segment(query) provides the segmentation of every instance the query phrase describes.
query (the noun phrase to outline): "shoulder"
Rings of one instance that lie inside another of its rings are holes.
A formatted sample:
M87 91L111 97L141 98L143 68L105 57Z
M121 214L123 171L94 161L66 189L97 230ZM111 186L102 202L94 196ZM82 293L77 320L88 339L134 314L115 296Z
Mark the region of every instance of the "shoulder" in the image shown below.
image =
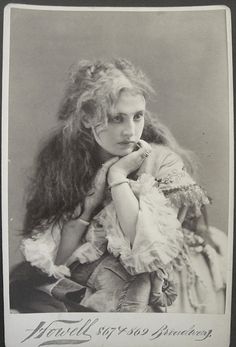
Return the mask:
M140 173L148 173L152 175L157 178L160 178L170 174L171 172L178 171L182 171L184 166L183 162L180 156L167 146L166 145L150 143L152 150L148 158L146 159L141 168Z
M174 153L168 146L163 144L149 143L149 144L152 148L152 152L158 157L162 157L164 154L164 156L171 153Z
M150 145L152 148L150 159L151 160L160 164L175 163L179 163L183 164L183 162L180 156L170 148L168 146L160 144L150 143Z

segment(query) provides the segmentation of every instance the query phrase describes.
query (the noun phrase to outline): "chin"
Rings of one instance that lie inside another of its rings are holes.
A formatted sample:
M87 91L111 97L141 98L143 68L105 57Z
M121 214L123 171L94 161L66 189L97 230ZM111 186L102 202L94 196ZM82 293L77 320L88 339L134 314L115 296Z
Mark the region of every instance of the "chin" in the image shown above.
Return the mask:
M114 156L122 157L127 155L131 153L132 151L133 153L133 148L125 148L127 149L123 148L125 149L120 150L122 149L114 149L113 151L109 150L108 152L108 150L106 151L107 155Z
M131 153L132 153L133 149L125 149L127 150L123 150L120 154L117 154L122 157L123 156L125 156Z

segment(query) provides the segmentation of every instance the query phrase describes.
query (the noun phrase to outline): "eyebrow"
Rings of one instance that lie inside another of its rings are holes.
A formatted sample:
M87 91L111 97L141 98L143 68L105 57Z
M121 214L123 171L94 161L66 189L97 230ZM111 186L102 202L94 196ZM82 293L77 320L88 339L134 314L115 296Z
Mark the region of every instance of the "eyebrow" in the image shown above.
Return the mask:
M119 112L118 113L112 114L109 113L108 115L109 117L122 116L128 116L130 115L125 113ZM143 109L141 110L139 110L134 113L134 115L136 115L141 113L145 113L145 110Z

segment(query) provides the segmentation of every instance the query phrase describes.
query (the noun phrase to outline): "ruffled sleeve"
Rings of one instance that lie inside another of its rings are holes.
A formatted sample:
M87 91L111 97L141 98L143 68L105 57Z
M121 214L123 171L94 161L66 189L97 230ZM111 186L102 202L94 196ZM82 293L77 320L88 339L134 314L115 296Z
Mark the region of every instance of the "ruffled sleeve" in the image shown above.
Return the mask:
M195 216L198 217L201 215L202 211L201 212L202 207L209 204L210 200L205 190L193 180L193 178L188 174L180 157L169 149L163 157L157 177L159 188L170 201L171 201L172 205L179 209L184 206L190 209Z
M139 171L137 181L130 180L130 185L139 202L139 209L136 228L136 234L132 248L129 241L124 234L119 224L113 203L111 203L100 213L100 220L104 227L107 233L108 246L107 247L109 252L118 257L123 265L129 273L133 274L156 271L162 266L168 266L179 254L182 250L184 241L182 229L182 220L180 224L178 217L179 210L184 207L195 216L201 216L202 207L206 205L210 202L206 193L192 178L185 169L181 158L167 147L163 146L157 146L149 157Z
M70 271L68 267L64 265L60 265L58 266L54 264L55 259L60 241L61 237L61 231L59 225L50 226L47 230L41 232L33 231L31 238L25 238L22 240L20 248L25 258L31 265L36 267L45 273L58 279L66 276L70 277Z
M108 251L120 259L121 262L129 273L134 274L156 271L161 266L167 265L171 260L177 256L181 249L183 241L183 236L180 230L181 226L176 216L176 212L171 206L168 200L158 188L155 179L150 175L144 174L136 181L130 181L130 185L139 202L139 210L136 228L136 234L132 249L129 241L123 233L118 220L113 203L110 203L101 213L100 218L107 232L108 247Z
M42 232L34 231L31 237L22 240L20 248L26 260L39 269L50 276L54 276L56 278L70 277L70 271L68 266L72 264L75 260L81 263L89 263L99 259L106 250L107 242L105 235L105 230L103 226L99 221L99 215L94 217L89 226L85 236L76 249L68 259L65 265L56 265L54 264L61 238L61 229L58 224L51 226L46 230Z

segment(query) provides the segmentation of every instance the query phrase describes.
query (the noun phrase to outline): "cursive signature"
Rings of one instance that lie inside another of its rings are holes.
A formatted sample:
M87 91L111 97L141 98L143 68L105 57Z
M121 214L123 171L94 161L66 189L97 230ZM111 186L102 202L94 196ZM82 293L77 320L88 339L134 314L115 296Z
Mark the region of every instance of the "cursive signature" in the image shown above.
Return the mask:
M94 320L89 319L85 320L81 319L75 321L73 320L54 320L48 324L44 321L42 321L38 324L36 328L32 329L28 329L25 331L30 331L30 333L25 339L21 341L22 343L30 339L51 338L38 346L46 346L55 344L59 345L66 344L79 344L87 342L91 340L92 336L89 332L94 325L98 322L98 318L92 319ZM71 339L71 337L80 337L80 339ZM60 339L55 340L55 338L64 338Z

